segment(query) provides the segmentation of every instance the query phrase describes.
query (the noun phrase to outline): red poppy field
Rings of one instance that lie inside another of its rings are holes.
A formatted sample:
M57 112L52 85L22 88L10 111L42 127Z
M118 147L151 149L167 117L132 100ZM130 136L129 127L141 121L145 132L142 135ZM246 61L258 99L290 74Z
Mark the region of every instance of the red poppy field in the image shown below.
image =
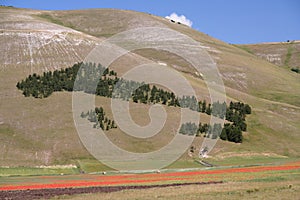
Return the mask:
M157 173L135 174L113 174L103 175L89 174L75 175L53 176L39 176L17 177L1 177L0 186L0 199L5 195L9 195L22 194L22 191L32 191L32 193L45 193L46 190L54 191L53 195L70 194L77 194L76 190L80 190L80 193L90 193L91 188L93 192L103 192L103 187L105 192L116 191L124 189L141 189L155 187L162 187L178 185L193 184L213 184L231 182L240 182L262 180L276 180L276 178L281 177L292 176L299 177L300 173L300 162L295 162L274 166L259 166L236 168L221 168L190 171L178 171Z

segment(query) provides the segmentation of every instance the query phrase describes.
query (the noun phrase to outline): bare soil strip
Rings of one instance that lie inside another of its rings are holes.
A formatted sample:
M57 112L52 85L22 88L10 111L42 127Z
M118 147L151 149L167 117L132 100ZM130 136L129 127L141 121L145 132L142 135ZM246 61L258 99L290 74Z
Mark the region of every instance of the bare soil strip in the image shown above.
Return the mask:
M48 199L56 196L65 195L71 195L91 193L106 193L115 192L123 190L142 189L159 188L163 188L177 186L197 185L220 184L224 182L222 181L212 181L208 182L204 182L182 183L178 183L158 185L139 185L117 186L96 187L76 188L63 188L47 189L25 190L2 191L0 191L0 199L11 200L22 200L43 199Z

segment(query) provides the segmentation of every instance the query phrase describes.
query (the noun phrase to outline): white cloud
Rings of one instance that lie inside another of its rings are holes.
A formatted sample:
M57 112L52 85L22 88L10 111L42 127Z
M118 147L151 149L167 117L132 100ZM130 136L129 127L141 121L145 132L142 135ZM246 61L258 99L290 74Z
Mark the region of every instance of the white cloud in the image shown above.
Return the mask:
M164 17L170 20L174 20L175 22L179 22L186 25L190 27L192 26L193 22L185 17L184 15L180 15L180 16L175 13L173 13L169 16Z

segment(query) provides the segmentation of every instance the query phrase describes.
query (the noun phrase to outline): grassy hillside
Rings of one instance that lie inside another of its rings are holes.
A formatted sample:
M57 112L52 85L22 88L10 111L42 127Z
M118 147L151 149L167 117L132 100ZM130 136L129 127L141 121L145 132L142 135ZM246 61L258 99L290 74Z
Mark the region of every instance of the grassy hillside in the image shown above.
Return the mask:
M58 164L78 164L85 165L83 161L89 163L92 157L82 145L76 132L72 116L72 98L71 93L65 92L54 93L49 98L43 99L25 98L16 87L16 83L31 74L72 66L76 62L83 60L93 47L107 37L122 31L137 27L150 26L168 27L185 34L200 42L217 64L225 85L228 100L237 100L250 104L253 108L253 114L247 118L249 129L242 144L237 144L219 141L211 156L216 159L225 157L243 158L247 155L260 156L264 158L276 157L300 157L300 145L298 141L300 130L300 91L296 88L300 87L299 75L263 60L252 54L232 45L223 42L183 25L174 24L163 18L143 13L136 12L104 9L69 11L39 11L0 7L0 39L1 43L0 68L0 132L1 136L0 145L0 166L28 166ZM195 76L195 71L188 63L178 56L152 50L140 50L132 54L121 57L111 66L121 75L145 57L152 60L163 62L181 72L192 84L201 100L209 97L205 82L200 78ZM154 137L149 141L143 141L135 140L126 136L118 129L109 132L111 140L123 148L133 151L140 152L152 150L166 143L169 139L170 129L173 125L169 123L162 131L163 139ZM147 106L136 105L132 111L132 118L142 125L147 123L147 114L139 110L147 111ZM109 108L109 99L97 97L96 104ZM191 158L185 154L179 163L191 162ZM177 111L171 108L166 108L174 118ZM203 138L197 138L194 144L199 145ZM255 159L250 159L249 163L255 163ZM292 64L293 54L288 63Z
M294 41L281 42L273 43L252 44L246 45L239 45L239 47L245 50L258 56L259 57L279 66L285 67L286 68L290 68L299 69L300 67L300 40Z

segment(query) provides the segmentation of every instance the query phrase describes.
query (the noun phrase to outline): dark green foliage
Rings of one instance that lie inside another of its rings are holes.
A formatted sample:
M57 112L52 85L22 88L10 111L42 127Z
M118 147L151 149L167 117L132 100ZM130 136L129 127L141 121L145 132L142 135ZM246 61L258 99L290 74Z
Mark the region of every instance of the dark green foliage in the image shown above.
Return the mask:
M247 130L247 126L245 118L247 114L251 114L252 111L250 106L241 102L231 102L228 108L226 103L214 102L211 106L206 104L205 100L198 103L200 111L223 119L225 118L232 123L225 124L223 130L220 124L214 124L213 127L207 124L200 124L197 133L198 135L204 133L205 133L207 137L218 138L219 133L222 140L227 140L232 142L241 143L243 139L242 132Z
M245 118L247 114L251 114L251 107L247 104L245 104L241 102L230 102L230 105L226 112L226 119L231 122L233 122L233 125L240 128L242 131L246 131L247 129L247 125L245 121Z
M208 115L211 115L212 110L211 105L212 104L208 104L208 108L207 106L205 113Z
M201 112L204 113L205 113L206 109L206 101L205 99L202 103L201 109L202 107Z
M171 92L158 88L154 85L152 86L149 84L136 82L131 80L119 79L119 80L115 87L114 86L114 91L113 98L119 98L127 101L131 100L136 103L151 104L162 103L160 104L171 106L180 106L178 98L177 98L173 92Z
M217 102L213 102L211 112L212 112L211 114L216 117L218 117L222 119L224 119L226 114L227 107L226 102L220 103L218 100Z
M180 128L179 133L186 135L196 135L198 128L196 124L195 123L187 122L189 123L182 124Z
M23 91L23 95L27 97L32 96L36 98L45 98L57 91L73 91L73 87L75 81L76 79L76 87L74 90L79 91L83 91L91 94L95 93L97 95L112 98L119 98L127 101L131 100L137 103L142 103L146 104L153 103L159 103L170 106L180 106L180 102L173 92L170 92L145 83L140 83L135 81L122 79L118 78L116 72L99 64L91 63L78 63L69 68L53 71L55 72L46 72L42 75L35 75L37 74L30 75L24 80L16 84L17 88ZM189 103L189 107L194 110L197 110L197 101L195 97L191 97L193 104Z
M101 107L96 107L95 110L91 110L86 113L82 112L81 115L82 118L87 118L90 122L94 123L93 126L93 128L100 128L107 131L114 128L118 128L117 127L114 121L115 120L110 120L110 119L106 117L106 114L103 108Z
M207 133L209 129L209 125L207 124L203 124L202 126L202 123L199 123L197 133L197 135L205 133Z
M211 130L211 138L214 139L218 138L218 137L222 131L222 127L221 124L214 124Z
M227 129L223 128L221 134L220 135L220 139L224 140L228 140L226 130Z
M231 101L230 103L229 110L234 110L238 111L242 114L251 114L251 107L247 104L245 104L241 102L233 102Z
M178 100L180 107L185 108L189 108L191 110L195 111L199 111L199 107L198 102L195 96L189 97L191 96L183 96L183 97L178 99Z
M197 125L194 123L189 122L181 125L181 127L179 131L179 133L187 135L193 135L200 136L200 134L205 134L206 137L211 137L212 139L216 139L220 134L222 130L222 128L221 124L215 124L211 125L207 124L203 124L199 123L198 128Z
M208 137L213 139L217 139L219 137L223 140L227 140L231 142L240 143L242 143L243 138L242 133L242 131L240 127L233 124L227 123L225 123L223 129L221 124L215 124L211 125L207 124L203 124L199 123L198 128L195 123L188 122L181 125L179 132L180 133L186 135L193 135L200 136L200 134L204 134L204 137Z
M226 140L237 143L242 143L243 138L241 128L233 124L226 123L225 125L224 123L224 127L220 136L220 137L222 140Z
M91 87L94 85L97 85L96 94L103 96L111 96L112 90L112 86L117 80L113 77L107 76L110 74L116 77L116 72L110 71L99 64L100 65L96 65L91 63L78 63L67 69L56 70L52 73L53 72L44 72L43 75L38 75L34 73L33 75L29 75L26 79L21 81L17 83L17 88L23 91L25 97L32 96L36 98L45 98L49 96L54 92L61 91L73 91L73 86L77 76L77 91L84 91L88 93L92 93L96 89ZM98 85L96 84L98 81Z
M291 68L291 71L298 73L300 73L300 69L298 68Z

